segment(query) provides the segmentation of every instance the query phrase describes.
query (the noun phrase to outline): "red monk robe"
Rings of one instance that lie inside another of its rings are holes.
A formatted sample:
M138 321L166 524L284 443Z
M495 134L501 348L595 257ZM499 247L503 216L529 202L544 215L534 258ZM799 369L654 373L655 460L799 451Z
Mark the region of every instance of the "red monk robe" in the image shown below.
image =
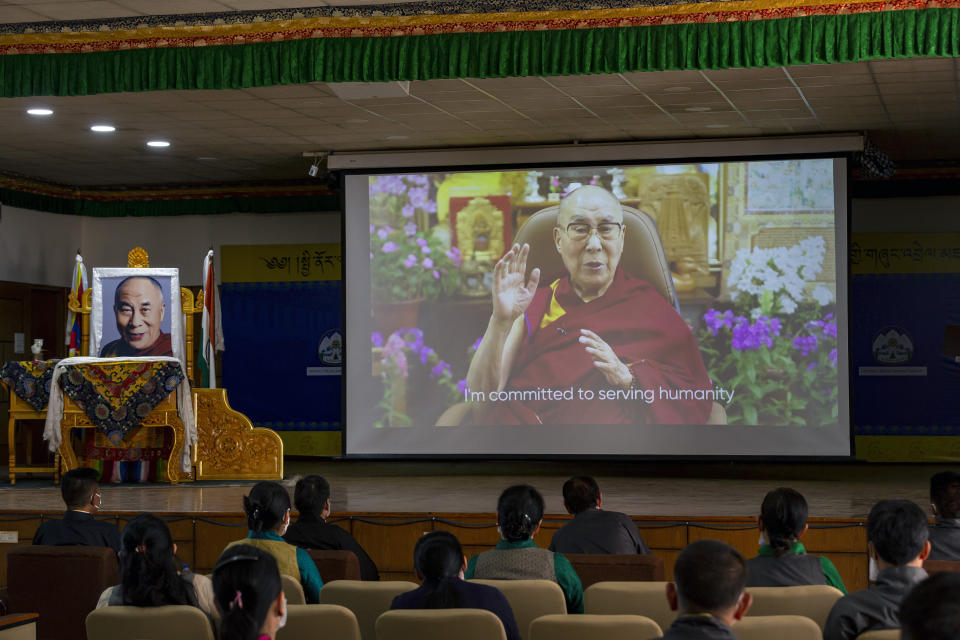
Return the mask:
M149 347L145 349L139 350L132 347L121 339L114 340L103 347L100 353L100 357L117 357L150 356L173 356L172 342L170 334L161 332L157 340Z
M670 400L660 398L660 389L712 389L713 385L705 368L696 340L681 316L649 283L635 278L618 269L613 281L603 296L585 303L574 293L568 276L537 291L525 315L527 333L513 364L506 390L574 389L574 400L544 400L495 402L488 417L492 424L620 424L639 423L662 424L704 424L710 413L712 400ZM580 329L588 329L598 334L630 369L634 379L634 388L653 390L657 397L649 405L641 397L629 400L600 400L597 392L614 388L594 365L593 360L579 341ZM577 389L593 390L594 400L577 399ZM540 327L545 315L548 323Z

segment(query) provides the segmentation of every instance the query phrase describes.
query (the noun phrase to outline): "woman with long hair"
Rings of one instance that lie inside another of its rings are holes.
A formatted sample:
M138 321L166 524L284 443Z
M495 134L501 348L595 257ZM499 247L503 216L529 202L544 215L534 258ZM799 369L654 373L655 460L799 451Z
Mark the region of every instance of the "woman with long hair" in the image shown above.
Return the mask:
M261 481L252 488L249 495L243 497L243 504L249 530L247 538L232 542L225 547L225 553L235 545L244 544L260 548L273 556L281 574L288 575L301 582L308 605L319 603L319 593L323 583L315 564L306 551L284 541L282 537L289 526L291 506L289 495L284 487L275 482Z
M749 587L768 586L831 585L846 593L844 584L832 562L826 557L808 555L800 539L807 530L808 505L803 495L791 488L778 488L767 493L762 503L758 524L760 535L760 544L758 556L747 561Z
M242 544L233 546L221 554L213 571L213 588L217 606L221 613L219 640L274 640L278 629L284 626L286 619L286 602L277 563L274 557L264 550L249 545Z
M465 578L498 579L544 579L557 582L564 593L568 613L583 613L583 589L579 578L569 561L561 554L537 547L533 537L540 528L544 510L543 496L531 485L514 485L503 491L498 500L498 528L502 538L495 548L474 556L469 560L464 574Z
M218 615L213 599L212 583L208 577L194 574L185 568L181 570L175 556L176 548L168 527L163 520L150 514L141 514L130 521L122 532L120 559L121 583L104 591L96 607L123 605L146 607L170 605L188 605L200 608L214 621Z
M493 587L463 581L465 560L460 542L452 533L445 531L433 531L419 538L414 548L414 568L418 579L423 584L419 589L397 596L392 602L391 609L428 609L469 608L484 609L490 611L499 617L506 632L507 640L521 640L511 607L501 592Z

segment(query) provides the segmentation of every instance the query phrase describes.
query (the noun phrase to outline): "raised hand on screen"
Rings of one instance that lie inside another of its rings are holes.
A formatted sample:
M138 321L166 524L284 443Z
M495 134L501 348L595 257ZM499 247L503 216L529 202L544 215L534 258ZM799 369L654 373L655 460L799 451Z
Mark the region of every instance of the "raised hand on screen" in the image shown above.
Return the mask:
M631 386L633 379L629 367L618 358L609 344L592 331L581 328L579 342L584 346L586 351L593 359L595 367L601 371L608 383L617 388L626 389Z
M526 263L529 252L529 245L525 244L521 247L516 244L495 264L493 279L493 314L496 319L506 322L512 322L526 311L532 300L538 286L540 275L540 268L534 268L531 273L529 281L525 282Z

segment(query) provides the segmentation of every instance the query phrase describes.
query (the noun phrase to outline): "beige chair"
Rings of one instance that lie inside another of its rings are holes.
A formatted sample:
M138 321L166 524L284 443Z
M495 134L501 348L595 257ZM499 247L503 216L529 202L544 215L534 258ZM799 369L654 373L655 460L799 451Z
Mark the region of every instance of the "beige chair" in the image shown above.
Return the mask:
M390 609L393 599L398 595L416 589L419 585L405 581L379 581L339 580L325 584L320 593L320 603L341 605L352 611L356 618L362 640L375 640L376 636L375 624L379 616Z
M833 606L843 595L841 591L829 585L808 585L804 586L776 587L751 587L746 590L753 595L753 604L748 612L747 616L769 616L792 615L804 616L811 619L823 630L828 616Z
M900 640L901 636L901 629L886 629L884 630L878 630L866 632L857 636L857 640Z
M288 604L297 605L302 605L306 604L305 594L300 582L295 578L285 574L281 574L282 589Z
M213 630L209 619L199 608L183 605L172 605L156 607L112 606L96 609L87 615L85 624L88 640L101 640L134 639L141 640L169 640L173 638L196 640L214 640Z
M277 631L277 640L313 640L317 638L321 629L323 638L341 640L361 640L359 627L355 616L350 610L342 606L334 605L322 605L288 604L287 610L288 614L286 626Z
M663 636L662 631L658 624L649 618L643 616L625 615L585 615L549 615L540 617L531 622L529 629L528 640L595 640L599 638L606 640L643 640Z
M37 640L37 629L39 617L38 613L20 613L0 616L0 640Z
M496 588L501 591L508 601L513 611L519 633L522 638L528 639L529 624L535 619L541 616L553 614L566 614L566 603L563 592L557 583L547 580L497 580L473 579L469 581L486 585Z
M769 640L774 638L778 640L822 640L822 631L813 620L804 616L790 615L776 615L774 616L748 616L743 618L734 625L733 631L738 640Z
M505 630L499 618L491 612L485 610L464 608L459 609L407 610L394 610L383 613L376 621L376 640L448 640L452 638L459 640L506 640Z
M585 613L605 615L640 615L651 619L658 624L661 629L666 630L676 618L676 612L670 610L666 597L666 582L599 582L585 589Z

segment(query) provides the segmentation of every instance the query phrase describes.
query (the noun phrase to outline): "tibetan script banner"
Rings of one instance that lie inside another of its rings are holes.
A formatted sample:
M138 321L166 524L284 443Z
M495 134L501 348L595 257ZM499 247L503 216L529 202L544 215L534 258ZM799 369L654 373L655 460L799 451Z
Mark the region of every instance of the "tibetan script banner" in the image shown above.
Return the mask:
M245 245L225 245L221 247L222 282L309 282L341 279L342 265L341 246L337 243L321 243L317 244Z

